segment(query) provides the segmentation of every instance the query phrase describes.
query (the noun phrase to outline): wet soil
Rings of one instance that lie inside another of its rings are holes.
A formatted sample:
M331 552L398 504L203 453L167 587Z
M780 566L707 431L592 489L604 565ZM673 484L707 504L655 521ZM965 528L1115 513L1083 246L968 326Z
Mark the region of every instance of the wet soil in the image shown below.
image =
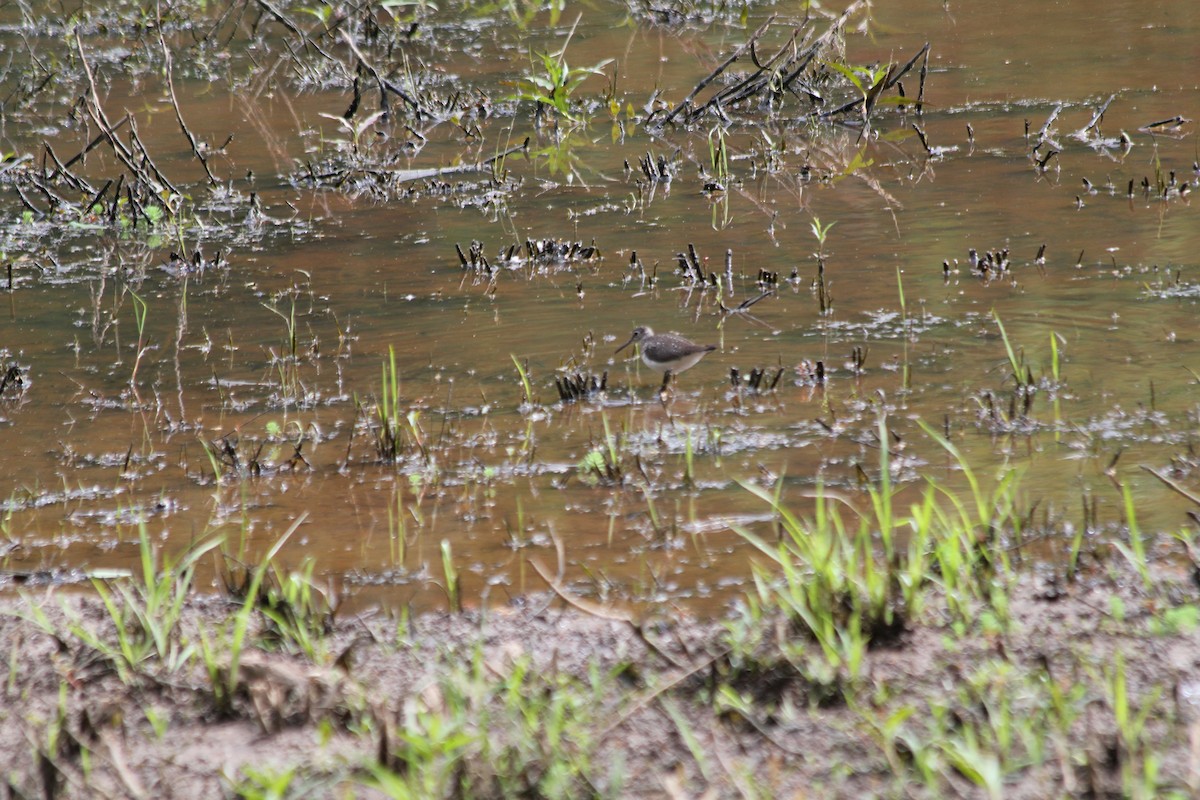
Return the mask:
M1117 588L1130 576L1111 575L1089 587L1053 585L1030 576L1010 589L1011 626L1005 633L957 632L933 619L912 627L894 645L871 650L853 699L820 697L794 673L773 671L734 682L750 703L738 711L714 699L713 687L730 676L721 623L693 620L673 609L635 625L566 607L558 597L532 596L486 613L426 614L403 621L378 613L340 621L328 635L328 658L317 662L276 650L251 648L242 659L244 678L230 713L216 713L209 682L199 667L174 673L149 669L127 683L69 635L57 638L26 619L36 607L61 631L73 616L105 637L113 636L98 599L47 594L5 601L0 626L10 665L0 708L0 767L13 797L229 797L247 774L294 774L284 797L385 797L370 785L370 770L401 749L394 730L416 710L449 714L446 673L474 669L499 683L521 668L548 681L598 687L593 705L579 711L577 747L587 765L586 782L571 792L626 797L987 797L966 766L945 769L926 785L919 777L918 756L951 740L955 731L978 730L1006 715L1041 715L1046 709L1029 707L1028 687L1041 683L1081 699L1078 714L1039 748L1018 739L994 750L1005 758L1003 797L1128 797L1124 776L1151 753L1161 786L1185 793L1200 785L1200 758L1194 746L1200 731L1200 639L1193 630L1167 630L1158 625L1166 606L1196 602L1196 589L1182 583L1135 591ZM504 796L488 786L493 764L467 757L460 765L459 784L475 787L462 796ZM212 628L230 614L224 602L195 600L186 609L184 629ZM1119 724L1124 699L1112 691L1115 664L1121 664L1129 710L1146 720L1140 739L1127 742ZM985 772L991 742L979 741L974 765ZM480 733L496 741L509 734L498 727ZM931 736L935 715L946 739ZM1120 598L1124 620L1114 617L1114 598Z

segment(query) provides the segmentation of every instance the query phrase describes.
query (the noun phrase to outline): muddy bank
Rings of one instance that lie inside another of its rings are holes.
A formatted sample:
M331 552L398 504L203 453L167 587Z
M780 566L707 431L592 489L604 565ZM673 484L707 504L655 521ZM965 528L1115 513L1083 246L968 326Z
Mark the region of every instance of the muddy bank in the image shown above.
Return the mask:
M934 796L1093 797L1190 795L1200 782L1197 717L1200 689L1200 639L1195 635L1197 591L1186 580L1146 589L1125 575L1098 579L1088 589L1026 577L1010 587L1005 625L990 624L985 613L971 631L939 623L935 612L901 634L891 646L869 649L857 679L821 683L803 665L770 658L763 642L792 635L785 626L759 631L759 647L731 646L730 621L697 622L664 607L657 619L632 620L609 608L586 614L553 596L533 597L482 613L420 615L409 619L377 614L336 621L302 646L278 640L270 615L256 615L247 628L237 670L229 669L236 646L236 607L214 599L190 599L182 611L173 645L130 666L113 655L123 644L101 599L46 593L4 598L0 627L9 662L0 715L0 766L12 797L631 797Z

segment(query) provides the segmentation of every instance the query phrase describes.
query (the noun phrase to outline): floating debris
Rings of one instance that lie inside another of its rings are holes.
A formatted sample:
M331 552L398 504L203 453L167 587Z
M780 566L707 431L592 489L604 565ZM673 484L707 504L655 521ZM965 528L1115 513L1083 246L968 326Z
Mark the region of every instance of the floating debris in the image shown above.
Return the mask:
M811 361L806 359L801 361L797 367L799 382L802 384L822 386L826 383L826 370L823 361Z
M1176 114L1176 116L1154 122L1141 126L1139 130L1152 133L1173 132L1177 131L1192 120Z
M681 252L676 254L678 270L687 285L691 288L703 289L716 288L720 285L717 273L710 273L706 275L694 244L689 243L687 253Z
M472 240L468 251L465 255L459 243L454 244L463 269L477 273L483 273L489 275L493 274L493 268L483 251L483 244L477 240Z
M533 240L527 239L523 245L514 244L497 254L497 261L512 269L523 266L558 266L601 259L602 255L594 240L589 244L552 239ZM486 256L482 242L474 240L465 254L457 242L455 247L462 269L491 276L497 269Z
M642 287L652 287L656 285L657 281L657 262L650 272L648 273L645 266L638 257L637 251L632 251L630 257L628 271L635 272L639 275Z
M1048 164L1051 159L1059 154L1060 150L1051 149L1047 151L1045 155L1039 158L1035 147L1033 154L1035 158L1036 164L1039 172L1046 172Z
M852 348L851 359L848 366L854 375L862 375L865 371L865 367L867 356L869 352L869 347L857 345Z
M735 367L730 369L730 379L732 388L739 391L748 391L754 393L764 393L774 391L785 371L782 367L778 368L770 379L766 380L770 370L762 368L753 368L748 374L743 377L738 369Z
M571 262L596 260L601 257L600 251L593 240L590 244L585 245L578 241L570 242L552 239L526 240L525 245L526 258L528 262L542 264L562 264ZM511 261L515 260L515 251L510 247L507 260Z
M19 390L24 388L24 380L22 376L20 367L14 364L9 366L0 379L0 397L4 394L5 390L10 386L16 387Z
M911 127L915 131L922 146L928 155L934 159L939 159L950 153L958 152L958 147L953 145L949 146L931 146L924 130L918 123L912 123ZM968 126L970 138L973 146L973 130Z
M599 378L592 374L575 373L560 378L556 377L555 382L561 402L568 403L586 399L592 396L606 391L608 373L605 370Z
M1009 248L1005 247L997 250L989 250L981 257L975 248L969 248L967 262L973 272L982 278L990 280L1002 275L1009 270L1010 262ZM948 277L949 271L947 262L943 262L944 274Z
M173 251L170 253L167 263L161 268L172 275L201 274L210 269L216 269L229 264L220 250L211 258L206 258L201 249L197 246L190 259Z
M639 159L639 166L647 179L652 183L660 183L669 184L673 177L673 169L664 156L660 155L656 157L648 151L644 156Z
M777 272L760 269L756 281L756 286L763 291L774 290L779 285L779 273Z
M749 313L750 308L762 300L773 295L775 290L768 289L763 291L758 295L743 301L735 307L728 307L722 302L718 301L718 306L719 310L723 316L738 314L742 314L751 319L758 319Z

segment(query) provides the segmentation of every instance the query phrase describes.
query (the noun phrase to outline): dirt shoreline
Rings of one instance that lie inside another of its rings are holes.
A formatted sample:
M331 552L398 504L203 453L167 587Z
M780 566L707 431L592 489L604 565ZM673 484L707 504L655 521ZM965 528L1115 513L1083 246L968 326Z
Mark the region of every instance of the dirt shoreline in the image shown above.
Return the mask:
M854 690L832 698L786 668L754 672L731 663L720 623L665 617L642 627L585 614L552 597L535 597L484 613L426 614L403 620L379 613L338 621L311 658L264 645L262 620L253 626L230 707L221 713L201 657L172 670L169 659L147 659L125 675L81 631L113 643L117 633L100 599L42 593L0 599L0 637L10 660L0 713L0 768L12 797L265 797L510 796L515 781L527 781L530 796L714 797L927 797L936 786L961 797L989 796L973 771L1001 766L1003 797L1126 796L1146 767L1183 797L1200 785L1200 641L1190 617L1168 609L1193 608L1197 592L1184 581L1147 591L1126 579L1063 587L1029 576L1010 588L1008 630L963 632L929 619L905 632L896 645L869 650ZM436 741L435 718L463 737L420 793L406 795L379 783L380 769L413 778L411 748ZM188 599L179 626L181 644L218 640L233 607L212 597ZM1071 698L1060 730L1046 729L1039 745L1020 722L1045 712L1045 696ZM580 774L546 782L553 751L587 766ZM1001 732L1003 719L1017 737L988 741L980 732ZM284 788L275 795L254 787L272 777ZM508 715L493 709L528 702L519 714ZM949 746L960 733L972 748ZM936 762L936 781L920 777Z

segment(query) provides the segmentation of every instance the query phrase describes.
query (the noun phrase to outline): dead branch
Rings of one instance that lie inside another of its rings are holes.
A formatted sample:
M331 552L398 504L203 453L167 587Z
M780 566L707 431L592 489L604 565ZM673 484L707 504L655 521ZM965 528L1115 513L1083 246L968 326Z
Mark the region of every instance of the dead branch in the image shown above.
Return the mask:
M85 104L89 115L99 127L119 160L125 165L127 169L147 186L153 188L156 183L169 189L172 193L179 194L178 190L158 170L137 137L135 124L131 114L127 113L125 120L131 127L133 139L139 145L144 159L154 172L158 180L154 180L136 163L134 155L115 134L116 129L107 118L102 106L91 67L87 60L80 35L76 35L75 39L82 66L90 88L91 102ZM173 214L172 209L166 208L168 214Z
M333 57L319 46L313 40L285 15L266 0L257 0L258 5L284 26L290 32L300 40L304 47L313 49L321 56L327 60L334 61Z
M684 668L682 664L655 644L647 637L641 624L633 613L595 603L573 596L564 589L556 578L550 575L545 566L535 559L529 559L529 562L547 584L559 597L570 605L587 614L603 619L625 623L643 643L649 649L668 663L678 668Z
M389 170L384 172L397 180L404 181L418 180L476 172L481 172L490 169L492 164L499 160L515 153L527 151L529 143L528 137L521 143L482 161L448 167L416 169Z
M669 124L679 112L690 106L696 96L731 65L749 50L752 51L754 44L766 31L775 18L775 15L771 15L751 36L748 41L735 50L729 57L707 76L698 83L684 100L679 103L664 119L663 124Z
M106 132L102 132L92 139L86 147L65 163L64 169L68 169L79 161L98 145L107 138ZM116 124L112 130L114 131L124 126L128 122L128 118L124 118Z
M52 147L48 143L44 143L44 148L45 152L55 164L55 169L53 173L45 178L47 183L51 182L60 174L64 176L71 185L81 192L86 193L94 192L96 190L88 182L73 173L64 165L60 162Z
M832 21L826 31L805 47L798 48L796 43L801 31L798 27L771 58L760 64L753 47L761 37L773 17L751 35L750 39L699 84L664 119L664 123L669 122L677 115L686 111L687 122L694 122L711 109L724 116L724 111L733 105L765 91L778 91L779 87L789 89L803 71L809 68L816 58L835 41L850 17L868 5L869 0L856 0ZM736 84L718 91L699 107L691 108L697 94L746 52L752 52L757 70ZM863 102L860 97L851 107Z
M173 83L173 62L171 54L161 33L161 23L160 27L160 43L164 56L164 67L168 91L176 116L179 125L186 138L193 153L204 169L208 178L210 185L216 185L218 181L213 174L208 164L207 159L201 151L196 139L187 126L184 120L177 98Z
M398 86L380 74L378 70L370 63L358 48L351 37L344 29L340 31L342 38L359 62L372 76L380 87L397 95L419 116L425 115L418 101Z

